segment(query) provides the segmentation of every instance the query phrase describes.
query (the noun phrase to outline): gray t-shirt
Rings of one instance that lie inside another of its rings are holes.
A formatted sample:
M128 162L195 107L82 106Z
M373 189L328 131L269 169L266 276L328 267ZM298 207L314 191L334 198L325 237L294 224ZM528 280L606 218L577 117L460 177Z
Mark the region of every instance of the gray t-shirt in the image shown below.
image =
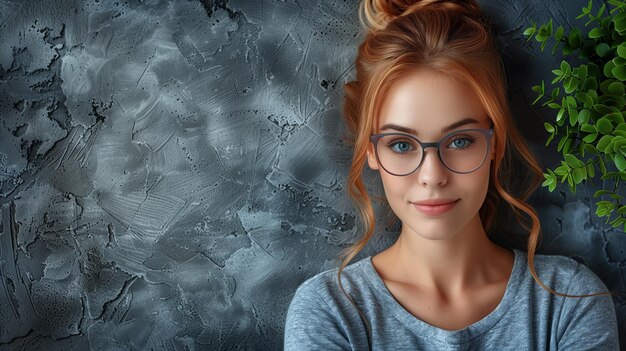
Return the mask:
M370 349L366 328L357 311L340 289L337 282L337 268L322 272L302 283L295 293L288 310L285 327L284 350L544 350L619 350L616 314L612 297L607 295L578 298L561 297L550 293L537 284L530 272L527 262L527 253L513 248L515 258L511 276L507 284L504 296L495 310L482 319L461 330L451 331L435 327L413 316L395 300L372 265L370 256L347 266L342 273L342 284L364 314L372 327L372 341ZM568 257L553 255L535 255L535 268L542 282L556 291L576 295L607 291L607 287L589 268Z

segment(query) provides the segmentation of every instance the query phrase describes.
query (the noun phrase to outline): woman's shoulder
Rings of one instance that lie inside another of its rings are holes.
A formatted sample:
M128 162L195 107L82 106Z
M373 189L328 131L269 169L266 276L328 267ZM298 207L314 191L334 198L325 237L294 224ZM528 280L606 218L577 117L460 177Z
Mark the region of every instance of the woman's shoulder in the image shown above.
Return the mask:
M375 277L371 276L371 270L368 266L371 262L371 256L354 261L346 266L341 273L341 287L338 281L338 267L324 270L307 279L299 285L295 292L291 303L298 305L319 305L331 310L335 313L351 311L352 303L348 297L358 300L368 300L375 299L379 296L375 282Z
M310 294L314 292L325 295L335 293L339 287L338 280L338 273L339 267L334 267L336 268L327 269L320 272L302 282L298 288L296 294L301 293ZM366 275L366 271L363 267L371 257L369 256L356 261L355 261L347 265L342 271L341 276L341 280L343 287L347 290L356 285L362 285L364 280L368 279Z
M533 264L536 272L540 279L549 286L560 292L571 294L587 294L596 292L607 291L607 287L599 277L580 259L576 259L563 254L545 253L539 253L534 255ZM527 253L522 251L525 259L526 270L529 270L528 265L529 258Z
M551 301L549 305L554 306L553 310L543 304L535 304L541 310L534 314L536 318L542 318L552 315L554 328L553 334L558 343L558 349L580 349L617 350L619 347L615 306L611 295L604 294L587 296L583 298L577 298L558 296L549 293L530 280L528 285L532 284L534 293L529 294L543 301ZM536 270L540 278L546 285L560 293L579 296L608 292L607 286L583 261L563 255L553 254L536 254L535 261ZM556 299L560 302L552 304Z
M361 330L358 326L359 317L339 288L337 282L338 267L324 270L307 279L298 287L288 308L285 324L285 336L284 345L285 350L316 349L362 349L363 345L367 345L366 339L361 338ZM353 282L364 281L364 271L360 265L367 262L364 259L346 266L341 275L342 283L348 293L354 287L346 283L346 277Z

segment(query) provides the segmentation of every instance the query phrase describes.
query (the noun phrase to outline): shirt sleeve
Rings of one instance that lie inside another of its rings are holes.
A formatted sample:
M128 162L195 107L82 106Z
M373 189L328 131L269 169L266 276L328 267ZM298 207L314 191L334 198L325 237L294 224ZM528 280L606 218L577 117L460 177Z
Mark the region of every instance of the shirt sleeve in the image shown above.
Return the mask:
M577 298L564 297L564 303L558 329L560 337L558 343L558 350L619 350L619 343L616 313L611 295L596 296ZM588 267L579 263L578 268L574 274L567 290L567 294L576 295L583 295L592 293L609 291L606 286Z
M289 306L286 318L284 340L284 351L295 350L301 351L310 350L351 350L350 343L344 332L340 322L330 305L322 299L321 295L316 291L313 285L304 283L297 290Z

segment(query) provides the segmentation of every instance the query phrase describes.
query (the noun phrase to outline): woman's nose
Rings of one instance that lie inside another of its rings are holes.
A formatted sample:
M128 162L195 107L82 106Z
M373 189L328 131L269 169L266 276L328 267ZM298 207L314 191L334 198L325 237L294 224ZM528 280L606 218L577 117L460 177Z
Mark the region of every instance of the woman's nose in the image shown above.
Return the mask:
M447 183L448 170L439 158L438 150L434 148L428 148L424 150L424 158L420 167L418 170L420 184L427 187L433 187L442 186Z

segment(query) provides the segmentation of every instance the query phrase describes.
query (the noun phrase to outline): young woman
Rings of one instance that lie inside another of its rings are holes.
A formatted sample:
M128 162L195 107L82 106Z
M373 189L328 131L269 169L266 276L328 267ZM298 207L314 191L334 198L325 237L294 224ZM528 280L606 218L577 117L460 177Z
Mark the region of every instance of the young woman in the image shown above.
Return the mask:
M466 0L449 1L369 0L361 4L361 18L370 30L356 57L356 80L346 84L344 114L354 145L354 155L348 179L349 191L362 216L366 229L362 239L346 250L340 268L323 272L303 283L297 290L287 313L284 344L285 350L477 350L619 350L616 315L613 301L604 284L591 270L568 257L535 254L540 228L537 213L523 200L531 193L515 194L511 184L512 178L524 176L510 173L511 157L517 157L535 173L535 189L542 171L514 127L506 98L503 68L488 27L475 2ZM366 165L380 174L387 202L402 225L398 239L390 248L348 266L348 262L360 252L374 234L374 211L360 174ZM528 252L502 247L490 239L500 234L490 231L500 203L510 207L529 231Z

